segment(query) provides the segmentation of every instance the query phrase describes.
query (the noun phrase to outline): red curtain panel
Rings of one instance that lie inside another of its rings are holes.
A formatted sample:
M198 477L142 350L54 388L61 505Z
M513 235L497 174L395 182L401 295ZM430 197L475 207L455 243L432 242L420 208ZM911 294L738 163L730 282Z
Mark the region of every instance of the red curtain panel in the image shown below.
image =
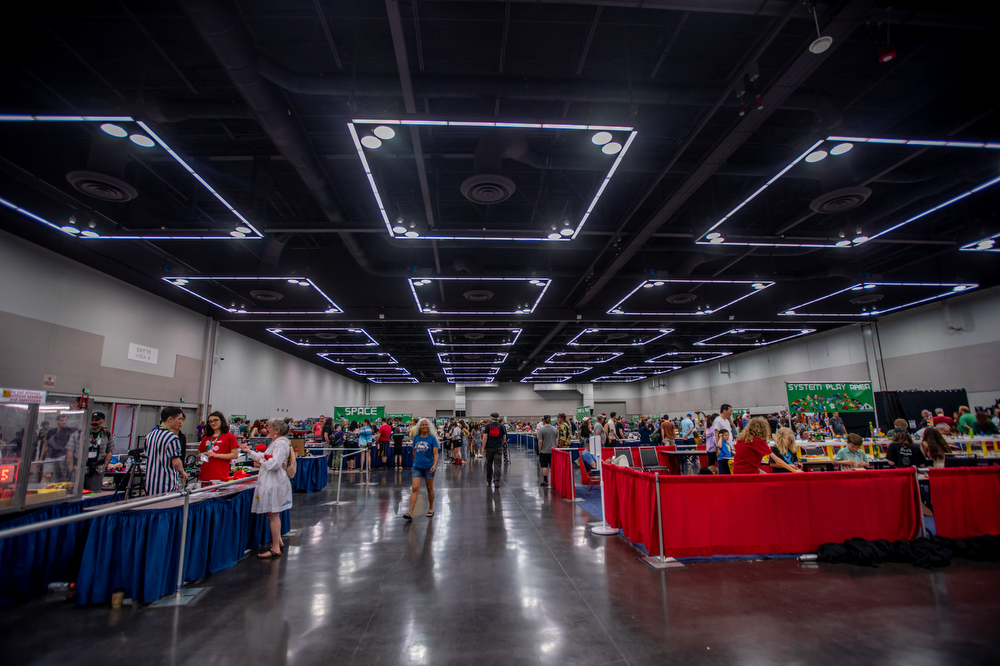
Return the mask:
M605 485L605 509L609 526L621 529L624 535L631 543L643 544L654 555L658 554L658 541L656 537L655 490L654 475L648 472L606 464L601 467Z
M567 449L553 449L552 453L551 468L551 480L552 488L560 493L566 498L571 499L574 497L575 483L570 451Z
M912 470L854 471L807 474L714 476L667 476L660 479L665 554L669 556L707 556L719 554L755 554L812 552L821 544L854 538L898 540L915 538L919 528L916 500L916 482Z
M929 482L937 534L941 536L956 539L989 534L1000 534L1000 467L929 469Z

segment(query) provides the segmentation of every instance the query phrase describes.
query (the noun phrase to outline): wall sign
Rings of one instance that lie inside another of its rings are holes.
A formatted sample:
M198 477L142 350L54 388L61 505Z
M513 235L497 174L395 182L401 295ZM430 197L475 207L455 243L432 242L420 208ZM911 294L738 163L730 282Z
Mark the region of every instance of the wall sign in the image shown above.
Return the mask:
M158 349L134 343L129 343L129 348L127 358L133 360L153 364L157 364Z
M360 421L365 418L374 419L382 419L385 415L385 406L347 406L345 407L335 407L333 417L335 421L350 420L355 420Z
M396 423L410 424L413 418L412 413L408 413L404 414L400 413L387 413L383 415L388 418L392 418L395 424Z
M36 404L41 404L45 402L46 391L38 391L14 389L0 389L0 402L7 403Z
M576 408L576 421L581 422L585 418L590 417L591 413L591 406L582 406Z
M874 412L874 398L871 381L865 382L786 382L786 390L790 413L847 412Z
M54 388L56 383L56 375L44 375L42 384L44 388Z

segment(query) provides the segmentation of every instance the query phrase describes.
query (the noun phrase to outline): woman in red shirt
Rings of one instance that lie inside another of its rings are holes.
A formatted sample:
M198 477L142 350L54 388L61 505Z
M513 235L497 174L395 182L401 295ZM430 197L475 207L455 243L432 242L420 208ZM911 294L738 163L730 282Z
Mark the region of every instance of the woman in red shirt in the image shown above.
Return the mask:
M771 464L791 472L802 472L802 470L789 465L782 459L772 452L768 444L771 433L769 423L762 417L754 417L739 434L736 440L734 457L733 474L754 474L761 473L761 459L770 456Z
M214 480L229 481L230 461L236 459L239 454L239 448L235 436L229 432L228 424L222 412L214 412L208 416L204 437L197 449L208 458L202 463L199 473L199 480L205 485Z

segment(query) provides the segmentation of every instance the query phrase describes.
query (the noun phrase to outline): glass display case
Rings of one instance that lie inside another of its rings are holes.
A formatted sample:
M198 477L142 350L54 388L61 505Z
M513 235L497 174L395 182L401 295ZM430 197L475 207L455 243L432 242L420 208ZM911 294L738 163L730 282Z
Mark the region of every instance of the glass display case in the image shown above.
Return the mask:
M86 409L80 409L67 404L45 403L45 392L0 388L0 513L14 512L54 503L80 498L87 460L89 439L86 435L89 415Z

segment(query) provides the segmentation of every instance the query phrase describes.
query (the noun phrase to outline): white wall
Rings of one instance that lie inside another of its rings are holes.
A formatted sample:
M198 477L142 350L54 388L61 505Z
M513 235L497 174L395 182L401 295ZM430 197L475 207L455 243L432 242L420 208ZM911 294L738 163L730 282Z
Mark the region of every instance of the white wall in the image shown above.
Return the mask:
M56 375L55 393L78 394L86 386L93 397L127 401L200 404L202 387L203 358L211 319L9 234L0 231L0 386L41 390L44 374ZM297 418L329 413L335 404L364 404L365 385L225 329L219 329L217 354L227 360L215 363L210 403L225 413L276 416L278 408L291 410L283 413ZM156 365L126 359L130 341L159 349Z

